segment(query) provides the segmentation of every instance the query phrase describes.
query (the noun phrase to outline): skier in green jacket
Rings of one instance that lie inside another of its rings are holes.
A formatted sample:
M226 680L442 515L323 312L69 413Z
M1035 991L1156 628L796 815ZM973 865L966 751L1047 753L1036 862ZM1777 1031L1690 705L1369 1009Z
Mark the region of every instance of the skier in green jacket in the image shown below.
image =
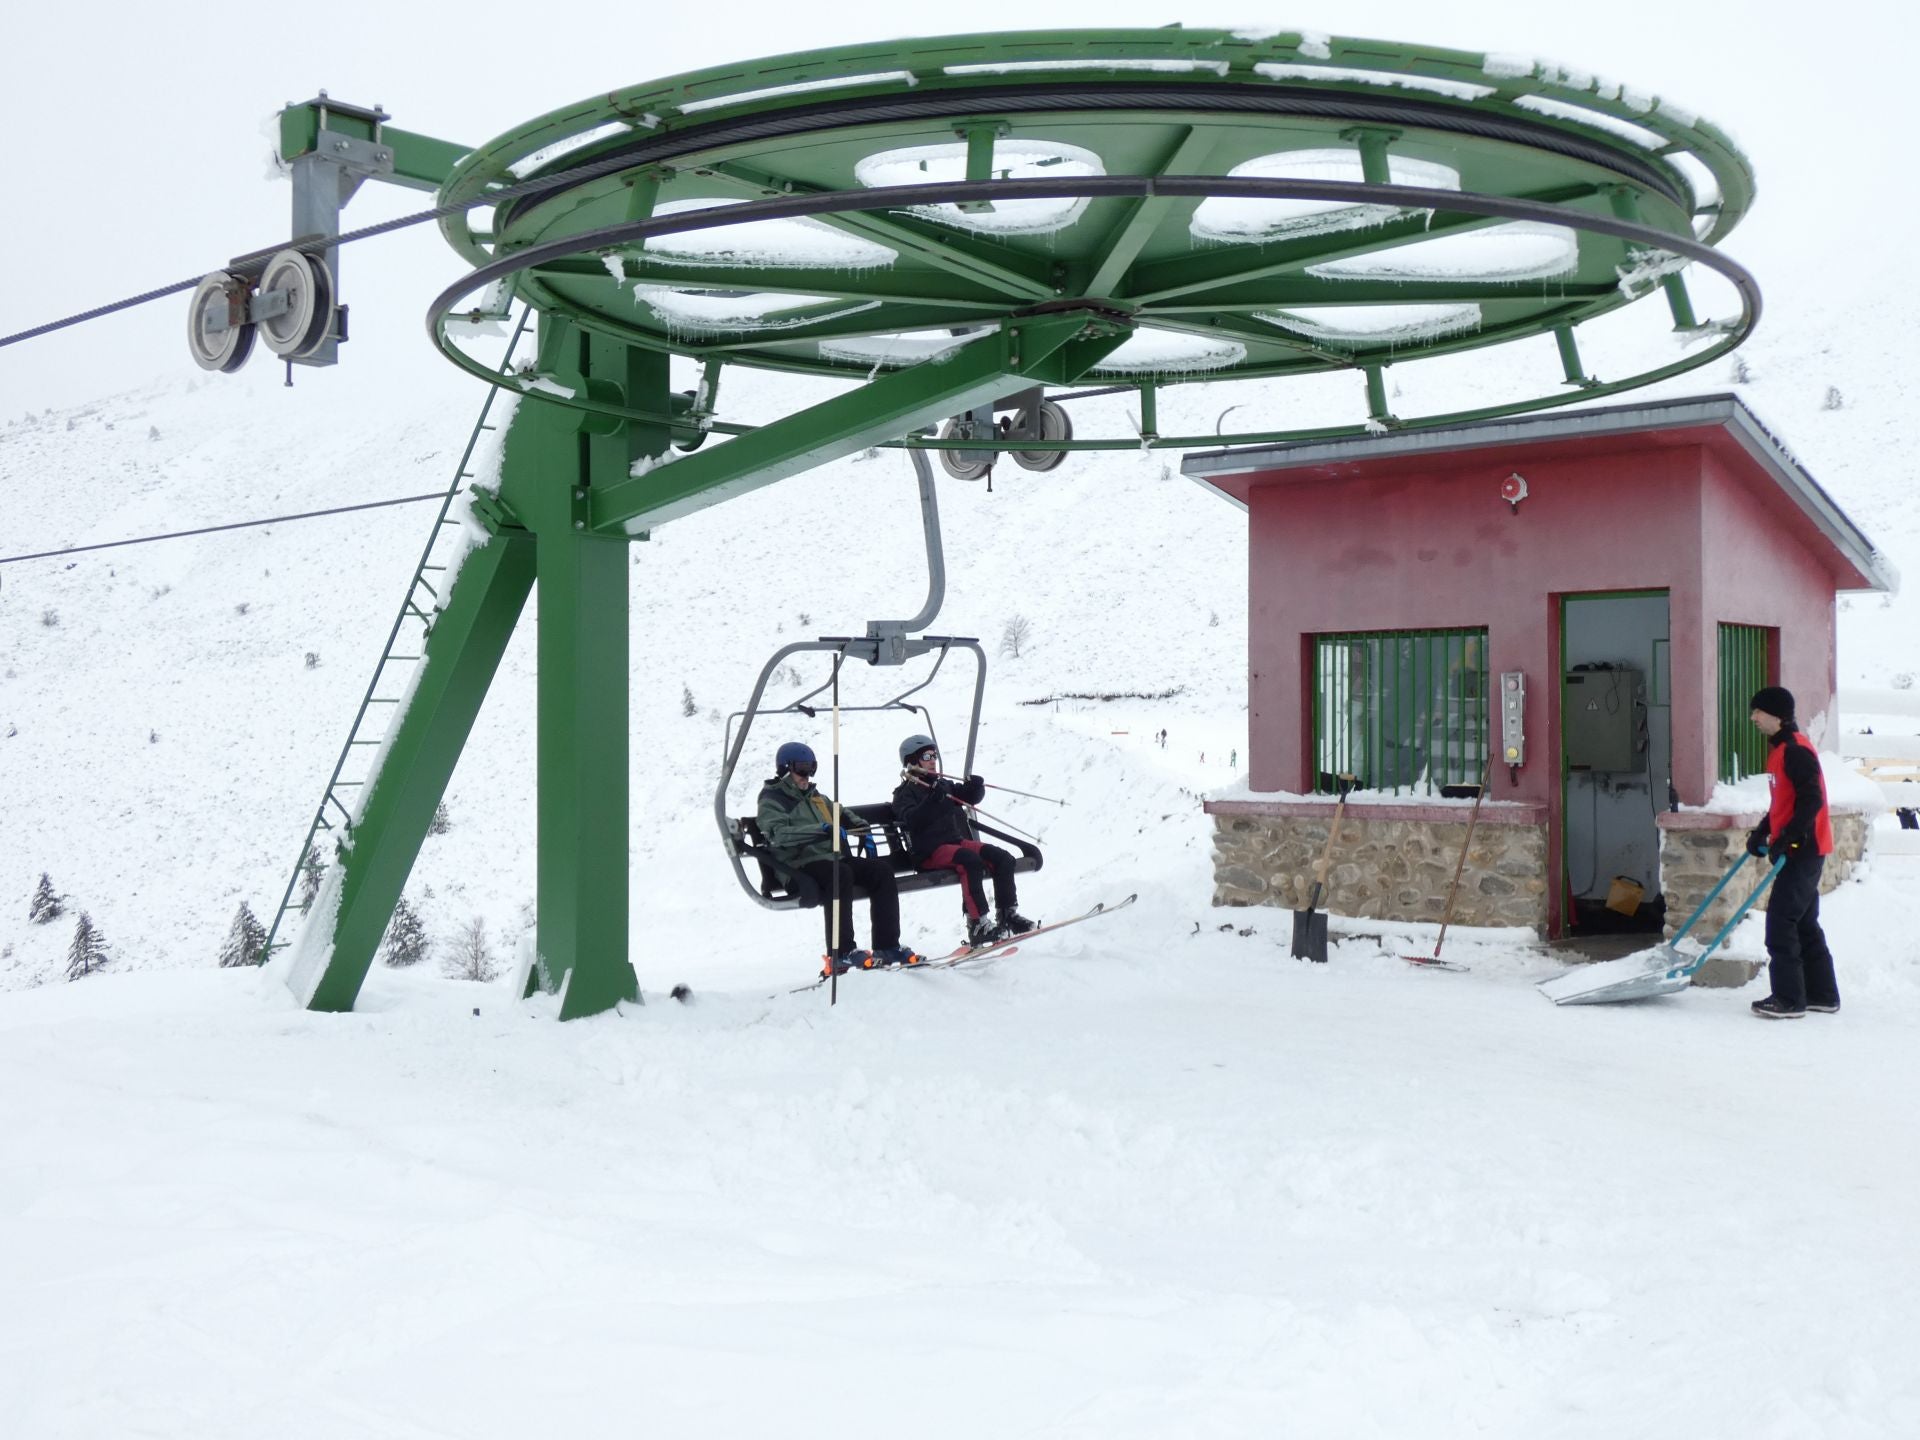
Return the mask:
M924 957L900 943L898 893L892 866L875 855L871 835L860 837L865 854L855 855L855 834L870 829L868 822L848 809L840 808L838 844L834 832L835 804L813 785L818 763L813 751L801 742L787 742L776 753L776 775L762 785L757 812L758 827L777 858L813 879L826 901L822 906L828 949L828 969L837 974L852 968L918 964ZM855 948L852 903L856 889L869 897L873 950ZM836 937L834 905L836 864L838 869L838 931Z

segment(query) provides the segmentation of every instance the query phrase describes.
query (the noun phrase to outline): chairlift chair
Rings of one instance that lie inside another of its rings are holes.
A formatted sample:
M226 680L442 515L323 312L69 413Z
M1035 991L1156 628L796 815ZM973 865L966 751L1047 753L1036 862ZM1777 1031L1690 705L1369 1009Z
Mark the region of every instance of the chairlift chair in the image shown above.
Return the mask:
M772 675L793 655L812 651L832 654L836 672L848 656L872 645L871 639L826 637L782 646L764 666L745 709L731 713L726 722L722 771L715 797L715 815L731 863L743 890L756 902L769 909L813 908L823 901L818 884L810 876L777 858L758 828L756 815L728 816L727 796L756 717L786 715L815 719L825 707L815 702L834 682L834 676L785 704L765 709L760 703ZM931 685L953 649L969 651L976 661L976 675L962 770L970 773L977 740L986 669L985 656L976 638L923 635L907 641L914 658L931 653L935 658L926 678L880 703L839 705L841 712L901 712L938 742L937 730L927 707L910 702L909 697ZM922 871L910 854L890 802L842 805L871 826L879 858L889 862L901 894L959 883L959 872L952 870ZM970 817L975 836L999 843L1016 853L1015 873L1041 869L1043 854L1033 843ZM749 861L757 867L757 882L747 869Z
M881 703L837 706L841 711L872 712L895 710L916 717L916 725L937 740L937 731L929 711L909 698L932 684L953 649L970 651L977 665L962 771L971 774L979 727L987 667L984 652L976 638L910 634L934 619L944 595L944 567L932 470L923 451L909 451L918 481L930 576L929 598L918 614L904 621L869 621L865 636L825 637L781 646L762 668L745 708L728 716L723 736L723 761L714 800L715 819L730 862L743 890L757 903L769 909L813 908L821 903L820 888L809 876L778 859L759 830L756 815L728 816L728 791L758 716L787 714L813 720L824 707L817 698L837 682L842 665L851 657L876 666L897 666L931 654L935 657L926 678ZM872 825L878 856L890 864L902 894L960 882L957 870L922 872L909 854L890 802L842 806ZM761 703L772 675L793 655L812 652L834 656L828 680L783 705L764 710ZM1044 859L1037 845L968 816L974 832L1016 851L1015 873L1038 871ZM757 867L757 883L747 870L749 861Z

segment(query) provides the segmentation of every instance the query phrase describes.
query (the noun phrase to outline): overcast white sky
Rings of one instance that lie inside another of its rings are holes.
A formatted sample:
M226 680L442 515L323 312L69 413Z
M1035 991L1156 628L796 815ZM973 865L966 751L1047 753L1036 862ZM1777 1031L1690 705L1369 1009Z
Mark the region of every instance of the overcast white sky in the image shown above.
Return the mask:
M909 33L1169 23L1274 26L1551 57L1674 99L1725 127L1752 157L1761 180L1757 208L1726 248L1756 272L1774 318L1902 279L1893 269L1917 210L1903 158L1903 111L1914 104L1917 22L1912 0L1669 0L1661 5L1546 5L1537 0L1349 0L1275 8L1233 3L1202 13L1148 0L978 0L946 10L853 0L825 6L738 0L682 5L548 7L477 0L461 5L336 3L315 9L197 0L162 6L117 2L15 6L0 33L0 131L6 142L0 334L219 267L227 257L287 237L288 187L266 179L264 117L322 87L344 100L383 103L400 126L471 145L583 95L727 61ZM0 352L0 417L75 403L169 374L194 373L184 347L184 296ZM420 324L430 296L458 274L459 262L429 226L359 244L344 252L343 291L354 312L346 364L441 367ZM422 193L368 185L346 214L349 227L423 207ZM278 383L264 350L236 383Z

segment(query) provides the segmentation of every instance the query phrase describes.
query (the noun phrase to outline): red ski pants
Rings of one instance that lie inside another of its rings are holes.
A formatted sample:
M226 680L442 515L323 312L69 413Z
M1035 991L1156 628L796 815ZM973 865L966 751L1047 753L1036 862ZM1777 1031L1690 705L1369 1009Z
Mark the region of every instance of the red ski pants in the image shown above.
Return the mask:
M964 912L971 919L981 918L986 912L985 874L992 876L995 907L1002 910L1016 909L1015 856L1004 849L975 840L952 843L938 847L920 867L924 871L951 869L960 872Z

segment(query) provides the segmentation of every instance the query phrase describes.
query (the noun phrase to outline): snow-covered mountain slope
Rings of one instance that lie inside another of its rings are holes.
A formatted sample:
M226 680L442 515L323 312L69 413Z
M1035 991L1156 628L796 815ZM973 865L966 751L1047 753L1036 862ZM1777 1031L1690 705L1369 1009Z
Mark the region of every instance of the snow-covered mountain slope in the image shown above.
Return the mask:
M121 968L209 964L239 902L269 917L419 552L433 507L418 505L7 566L0 587L0 751L10 822L0 832L0 986L39 983L61 968L67 927L22 924L40 873L102 928ZM938 630L980 636L994 657L977 766L992 779L1073 802L1067 810L1010 799L996 813L1051 840L1046 886L1070 906L1098 891L1146 836L1124 819L1152 819L1152 845L1187 851L1205 846L1193 793L1227 782L1244 743L1244 518L1179 477L1175 453L1080 454L1046 477L1003 466L992 487L941 480L950 585ZM648 955L793 954L800 920L763 914L738 893L707 813L727 714L744 702L761 661L782 643L917 610L927 586L910 469L902 456L837 463L665 528L633 552L636 955L646 982L687 978ZM473 423L481 388L423 352L365 355L286 390L267 366L232 379L180 374L73 411L14 418L0 434L11 554L442 489ZM1920 571L1920 525L1903 385L1833 317L1799 325L1791 309L1744 350L1742 394L1895 561ZM413 888L441 935L480 915L508 949L532 897L532 627L523 625L450 790L451 832L428 843ZM1164 393L1162 431L1200 433L1262 427L1323 413L1353 419L1356 386L1196 385ZM1397 407L1410 414L1456 407L1551 381L1543 342L1460 364L1396 369ZM1843 599L1842 682L1884 684L1920 668L1911 600ZM849 721L843 798L881 798L890 786L898 719ZM760 375L731 382L726 410L748 421L780 413L823 393L817 381ZM1052 694L1173 689L1177 697L1149 705L1025 704ZM1078 405L1081 433L1129 434L1130 414L1119 399ZM963 685L929 691L944 741L957 746L966 713ZM1675 342L1646 327L1600 360L1666 359ZM761 728L732 800L742 810L779 735ZM952 925L947 896L915 902L915 926L934 944ZM994 652L1014 616L1029 620L1033 637L1016 660ZM887 699L891 673L850 678L847 699ZM1655 394L1728 388L1724 372L1671 381ZM1204 908L1206 885L1192 872L1187 904ZM1161 752L1145 737L1165 726L1172 742Z
M352 1016L303 1015L269 971L212 969L237 904L270 914L418 555L432 507L390 509L0 567L0 983L0 1294L0 1406L12 1433L53 1436L626 1435L956 1435L1909 1436L1920 1429L1909 1208L1920 1138L1904 1082L1920 999L1920 861L1884 861L1826 903L1848 1010L1782 1028L1746 1018L1759 987L1611 1009L1554 1010L1531 991L1554 961L1498 933L1449 937L1466 976L1416 971L1400 962L1431 935L1343 935L1328 967L1287 961L1285 913L1213 910L1203 792L1230 782L1244 750L1245 519L1178 476L1176 456L1123 451L941 490L950 580L939 629L997 642L1016 615L1032 627L1019 658L993 656L977 766L990 780L1068 801L1064 808L996 793L987 808L1045 841L1022 908L1048 916L1137 889L1139 905L975 971L851 977L839 997L789 994L819 953L815 915L764 913L738 891L709 810L725 722L777 645L915 611L926 590L911 470L899 455L839 463L664 528L633 552L633 954L649 1004L562 1028L548 1001L440 975L455 932L478 916L504 962L526 927L533 890L531 627L515 638L410 886L438 956L411 971L376 967ZM0 428L6 555L430 491L446 485L480 400L474 383L415 351L362 354L287 391L265 366L228 382L167 375L142 390ZM1789 301L1748 349L1741 393L1908 574L1920 574L1909 405L1847 309L1798 316ZM1162 396L1162 428L1197 433L1357 412L1357 386L1286 392L1201 385ZM1919 668L1912 601L1855 600L1841 613L1842 681L1883 685ZM1395 375L1406 413L1473 404L1553 372L1550 352ZM848 717L841 794L879 799L909 718ZM818 387L772 376L736 385L725 408L749 421L804 404ZM79 909L109 942L105 974L55 985ZM827 740L826 720L756 732L733 801L742 809L780 739ZM909 899L907 936L931 948L958 932L953 893ZM970 678L962 665L926 694L949 753L959 746ZM1095 400L1075 412L1082 433L1128 434L1124 406ZM42 871L68 899L55 924L25 918ZM1171 691L1167 700L1028 704L1070 692ZM856 667L846 698L883 701L904 682ZM1662 394L1726 388L1727 373L1668 384Z

